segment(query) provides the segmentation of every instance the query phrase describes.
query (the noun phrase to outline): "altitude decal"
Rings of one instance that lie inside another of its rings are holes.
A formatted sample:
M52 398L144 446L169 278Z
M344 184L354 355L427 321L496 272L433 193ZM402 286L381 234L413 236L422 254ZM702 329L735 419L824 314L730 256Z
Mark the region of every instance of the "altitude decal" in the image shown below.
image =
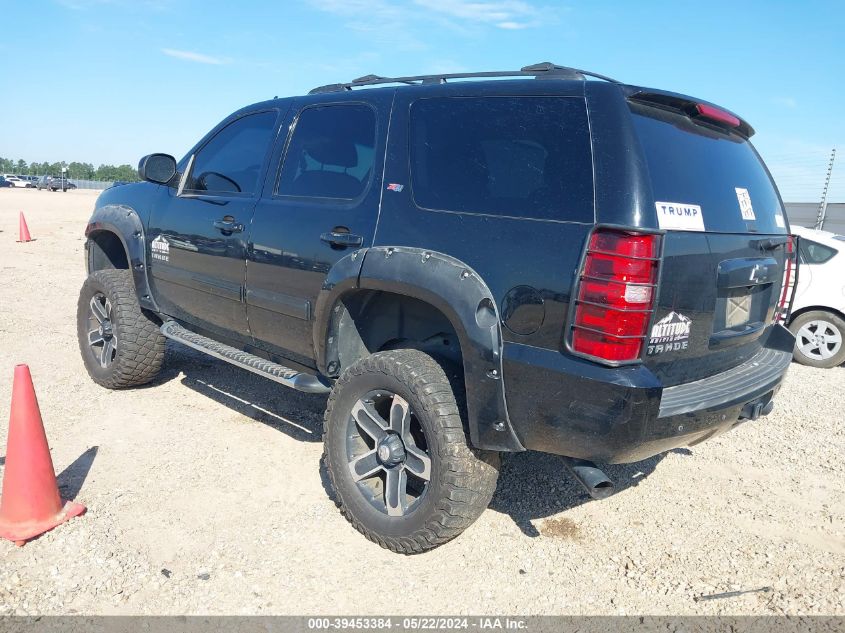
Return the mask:
M689 318L679 313L673 311L655 323L652 329L647 351L648 356L669 352L684 350L688 348L692 322Z
M151 241L151 254L153 259L159 260L165 262L169 262L169 242L161 234Z

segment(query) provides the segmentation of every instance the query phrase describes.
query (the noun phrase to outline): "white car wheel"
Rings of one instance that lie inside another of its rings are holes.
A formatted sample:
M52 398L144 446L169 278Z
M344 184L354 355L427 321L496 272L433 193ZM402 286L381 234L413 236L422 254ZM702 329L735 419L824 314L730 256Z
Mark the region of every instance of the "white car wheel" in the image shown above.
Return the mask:
M802 314L790 324L790 329L796 337L794 356L796 361L806 365L823 368L835 367L845 362L845 346L843 346L843 336L845 336L845 321L834 314L822 311L813 311Z

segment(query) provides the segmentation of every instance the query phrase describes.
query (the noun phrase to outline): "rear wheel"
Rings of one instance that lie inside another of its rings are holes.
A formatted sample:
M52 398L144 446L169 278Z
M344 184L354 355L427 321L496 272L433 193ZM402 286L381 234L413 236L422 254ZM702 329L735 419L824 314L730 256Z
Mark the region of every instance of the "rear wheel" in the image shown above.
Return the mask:
M836 315L826 311L817 310L804 313L793 320L789 328L796 338L794 357L797 362L810 366L822 368L830 368L835 367L845 362L845 346L842 341L845 336L845 321Z
M83 284L77 310L78 340L84 363L91 378L103 387L114 389L142 385L153 379L161 369L165 353L165 338L159 330L158 324L139 307L130 270L101 270L91 274Z
M479 453L468 446L457 401L444 370L431 356L419 351L406 349L380 352L355 363L342 374L333 389L325 415L324 442L326 467L344 516L369 539L394 552L409 554L426 551L444 543L460 534L485 510L494 492L498 475L498 455Z

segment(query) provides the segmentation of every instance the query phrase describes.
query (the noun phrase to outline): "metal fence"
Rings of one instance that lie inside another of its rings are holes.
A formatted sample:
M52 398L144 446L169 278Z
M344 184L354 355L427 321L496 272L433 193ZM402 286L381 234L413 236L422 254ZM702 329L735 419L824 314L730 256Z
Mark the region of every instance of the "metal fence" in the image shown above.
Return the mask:
M114 181L95 180L74 178L75 177L66 177L66 181L75 185L78 189L95 190L103 190L110 187L114 184ZM38 175L34 175L35 180L33 182L33 186L41 176ZM57 181L60 177L55 177Z
M804 143L791 143L780 148L780 153L762 154L772 174L784 199L810 201L814 202L786 202L785 206L791 224L811 228L819 228L845 235L845 191L845 152L832 148L825 148Z
M112 186L113 182L111 181L87 180L68 178L67 180L72 183L78 188L81 189L102 190Z
M791 224L815 229L819 216L820 204L816 203L785 203L787 215ZM821 229L845 235L845 203L827 203Z

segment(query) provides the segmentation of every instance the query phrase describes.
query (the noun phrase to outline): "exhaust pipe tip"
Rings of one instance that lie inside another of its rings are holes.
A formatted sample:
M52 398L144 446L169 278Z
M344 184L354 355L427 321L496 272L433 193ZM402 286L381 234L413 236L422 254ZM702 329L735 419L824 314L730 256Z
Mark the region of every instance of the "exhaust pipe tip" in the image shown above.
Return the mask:
M613 482L608 479L599 483L587 491L593 499L604 499L615 493L615 487Z
M608 476L591 461L572 458L564 457L564 462L576 479L593 499L599 500L611 496L615 491L615 486Z

